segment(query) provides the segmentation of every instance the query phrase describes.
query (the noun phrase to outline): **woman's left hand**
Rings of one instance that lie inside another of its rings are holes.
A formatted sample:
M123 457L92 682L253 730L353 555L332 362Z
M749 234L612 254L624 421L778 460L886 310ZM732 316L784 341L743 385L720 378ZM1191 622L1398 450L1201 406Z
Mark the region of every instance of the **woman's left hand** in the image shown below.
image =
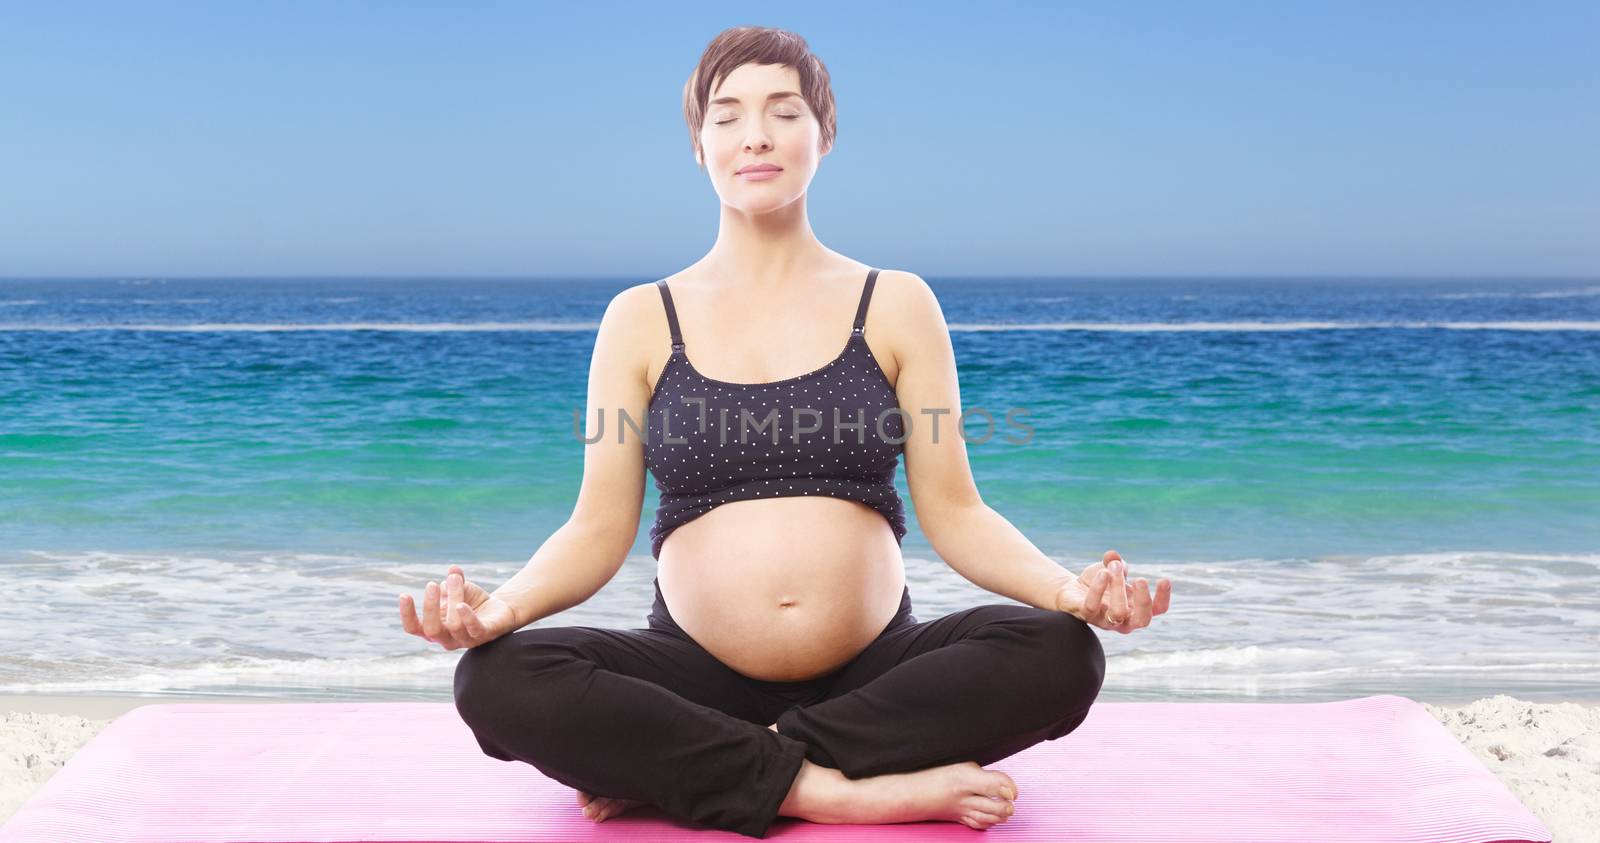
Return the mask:
M1093 626L1126 634L1149 625L1154 616L1165 613L1170 606L1171 582L1166 577L1158 581L1155 596L1151 597L1148 580L1139 577L1130 584L1126 580L1126 564L1115 550L1105 552L1102 560L1087 567L1077 579L1064 585L1058 595L1058 609L1070 612Z

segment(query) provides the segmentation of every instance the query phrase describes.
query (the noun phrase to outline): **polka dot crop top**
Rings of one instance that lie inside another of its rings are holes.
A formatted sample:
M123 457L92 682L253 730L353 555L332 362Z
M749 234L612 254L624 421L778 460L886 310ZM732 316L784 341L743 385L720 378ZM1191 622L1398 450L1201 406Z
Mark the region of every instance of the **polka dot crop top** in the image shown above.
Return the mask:
M816 371L765 383L731 383L701 375L688 359L666 280L657 280L671 333L672 350L649 401L644 458L661 495L650 535L652 556L659 559L661 547L674 529L726 502L783 496L820 495L857 501L882 513L899 543L906 531L904 506L893 482L905 437L905 418L892 387L863 338L864 321L878 269L868 272L850 335L841 353Z

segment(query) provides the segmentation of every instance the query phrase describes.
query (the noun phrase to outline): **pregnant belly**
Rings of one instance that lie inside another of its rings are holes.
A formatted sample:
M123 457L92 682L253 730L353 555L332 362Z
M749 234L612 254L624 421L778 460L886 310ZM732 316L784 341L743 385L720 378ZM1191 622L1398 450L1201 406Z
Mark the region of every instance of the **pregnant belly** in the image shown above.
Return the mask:
M716 658L744 676L765 681L799 681L825 675L850 661L877 637L898 610L905 583L902 556L888 522L877 511L857 502L820 496L793 496L725 503L671 532L659 555L658 582L668 608L680 628Z

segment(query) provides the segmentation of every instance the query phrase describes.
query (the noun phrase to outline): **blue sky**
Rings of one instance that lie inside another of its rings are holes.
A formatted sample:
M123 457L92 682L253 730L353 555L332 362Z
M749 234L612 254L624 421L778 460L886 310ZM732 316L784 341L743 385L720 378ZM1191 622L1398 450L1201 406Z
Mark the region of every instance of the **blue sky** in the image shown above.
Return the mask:
M827 246L870 264L935 275L1600 275L1600 4L1543 2L996 4L771 4L642 4L432 3L9 3L0 4L0 276L453 275L661 277L700 257L716 237L717 195L693 161L679 101L681 85L709 39L728 25L763 24L800 32L830 69L839 106L839 140L809 189L811 225Z

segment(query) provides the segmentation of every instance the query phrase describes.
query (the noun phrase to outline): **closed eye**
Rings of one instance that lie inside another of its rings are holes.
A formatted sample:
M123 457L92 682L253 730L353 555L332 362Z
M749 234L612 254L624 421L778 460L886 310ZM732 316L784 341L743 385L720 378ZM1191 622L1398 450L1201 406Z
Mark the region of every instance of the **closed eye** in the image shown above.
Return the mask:
M799 119L799 115L774 115L783 119L792 120ZM734 118L724 121L716 121L713 125L724 125L735 121L738 118Z

